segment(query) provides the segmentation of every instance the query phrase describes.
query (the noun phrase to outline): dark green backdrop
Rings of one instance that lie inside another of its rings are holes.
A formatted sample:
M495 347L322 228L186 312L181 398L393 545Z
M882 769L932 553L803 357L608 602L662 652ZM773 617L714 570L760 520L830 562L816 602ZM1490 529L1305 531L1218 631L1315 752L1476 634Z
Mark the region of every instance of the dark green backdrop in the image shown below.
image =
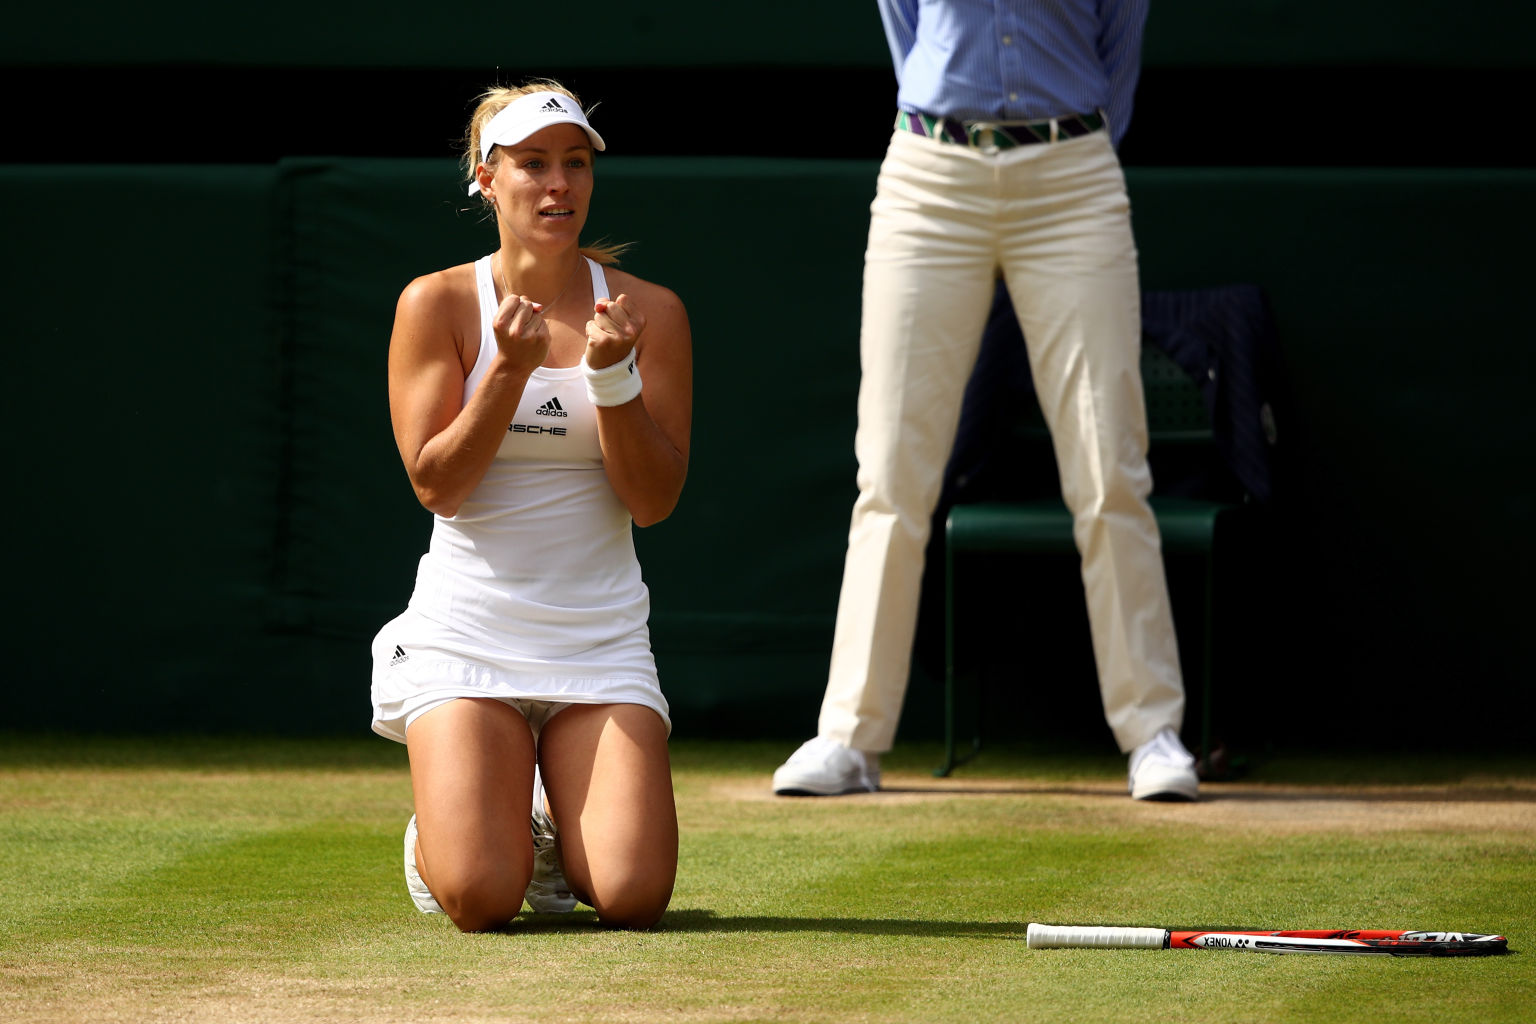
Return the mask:
M193 5L169 3L141 12L32 8L0 42L0 60L36 123L58 122L58 137L12 138L0 179L6 309L12 330L10 576L14 583L3 726L30 729L366 730L369 636L404 604L431 520L415 503L391 443L383 366L395 296L413 275L483 254L494 241L462 196L449 143L461 111L442 111L441 149L409 159L301 152L257 164L219 160L219 133L240 131L240 97L223 99L230 122L184 126L211 148L209 160L158 163L145 151L92 152L65 97L27 91L75 76L97 85L94 112L121 137L135 114L112 105L111 76L135 68L256 67L275 84L285 68L373 69L456 68L491 72L530 59L527 46L386 3L342 27L307 6L272 4L245 23L209 25ZM1437 159L1492 122L1426 125L1423 156L1335 166L1296 159L1310 111L1274 124L1289 165L1130 165L1128 175L1147 288L1254 282L1267 288L1278 317L1286 375L1280 438L1287 476L1271 529L1223 611L1222 688L1228 727L1248 740L1503 741L1520 739L1509 711L1532 677L1522 638L1536 556L1527 282L1536 209L1536 169L1505 159ZM697 368L694 460L677 515L638 536L654 604L654 643L679 730L689 734L809 736L822 688L850 502L859 276L878 155L828 159L794 135L777 151L699 156L698 125L674 156L654 131L646 155L603 156L591 229L637 245L625 265L678 291L693 317ZM1529 69L1528 32L1478 33L1477 5L1420 1L1384 21L1318 4L1154 4L1149 70L1419 68L1428 79L1476 68ZM872 3L780 6L775 22L798 26L793 38L721 20L715 4L589 5L595 27L540 43L541 71L622 65L691 68L700 98L718 81L741 89L746 65L771 70L760 91L794 107L783 85L831 74L889 76ZM1063 729L1050 715L1069 706L1079 733L1103 740L1075 580L1046 572L1007 584L1031 610L972 655L1026 695L1022 732ZM936 683L919 667L902 735L933 735L940 705ZM318 97L321 117L343 136L354 97ZM1177 611L1193 623L1195 594L1175 567ZM1154 122L1172 117L1145 88L1138 105ZM980 585L967 600L996 604Z

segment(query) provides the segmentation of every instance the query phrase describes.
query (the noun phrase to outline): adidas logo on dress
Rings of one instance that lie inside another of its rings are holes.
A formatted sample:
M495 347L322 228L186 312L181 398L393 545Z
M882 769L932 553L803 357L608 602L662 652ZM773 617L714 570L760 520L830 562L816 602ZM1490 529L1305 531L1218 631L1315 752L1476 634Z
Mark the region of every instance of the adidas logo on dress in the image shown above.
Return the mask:
M563 408L559 401L558 397L554 397L534 411L536 415L558 417L567 417L568 413Z
M410 659L409 655L404 652L402 646L396 645L393 654L390 664L392 668Z

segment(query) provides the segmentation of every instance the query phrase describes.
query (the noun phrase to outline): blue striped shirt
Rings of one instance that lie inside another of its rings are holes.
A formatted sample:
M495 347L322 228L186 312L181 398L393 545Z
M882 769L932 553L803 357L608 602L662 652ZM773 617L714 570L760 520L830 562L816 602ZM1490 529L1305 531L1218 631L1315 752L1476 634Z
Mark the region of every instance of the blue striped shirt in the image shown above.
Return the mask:
M1029 120L1104 110L1114 142L1118 145L1130 121L1134 93L1140 70L1142 38L1149 0L877 0L899 83L898 106L905 111L970 120Z

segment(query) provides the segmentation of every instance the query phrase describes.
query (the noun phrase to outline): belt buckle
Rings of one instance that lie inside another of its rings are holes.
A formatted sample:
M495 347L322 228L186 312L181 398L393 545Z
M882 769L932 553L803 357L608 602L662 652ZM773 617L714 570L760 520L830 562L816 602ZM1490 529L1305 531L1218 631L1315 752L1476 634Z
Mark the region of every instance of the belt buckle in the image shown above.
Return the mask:
M971 145L985 155L995 155L1000 149L996 142L996 125L990 122L979 121L966 124L966 133Z

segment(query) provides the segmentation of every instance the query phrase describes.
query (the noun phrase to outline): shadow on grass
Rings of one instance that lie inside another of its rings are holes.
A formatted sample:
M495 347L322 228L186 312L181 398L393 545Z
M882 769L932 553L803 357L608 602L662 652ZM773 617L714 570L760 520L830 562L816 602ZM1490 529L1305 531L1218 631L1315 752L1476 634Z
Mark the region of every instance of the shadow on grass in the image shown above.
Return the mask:
M667 913L659 928L668 931L711 933L796 933L815 932L845 934L1023 939L1027 922L1003 922L843 917L719 916L710 910L689 909Z
M658 932L713 933L827 933L831 934L948 937L1024 940L1027 922L1001 922L841 917L721 916L708 909L668 910L654 930ZM584 909L568 914L523 914L505 931L550 933L588 931L597 923L595 913Z

